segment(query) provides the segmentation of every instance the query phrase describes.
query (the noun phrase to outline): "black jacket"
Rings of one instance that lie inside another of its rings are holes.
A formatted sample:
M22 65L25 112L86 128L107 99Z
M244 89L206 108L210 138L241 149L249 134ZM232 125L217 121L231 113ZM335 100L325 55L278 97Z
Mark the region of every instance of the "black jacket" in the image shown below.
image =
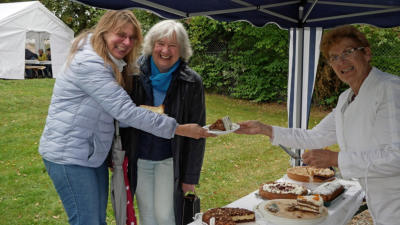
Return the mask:
M165 113L169 116L175 118L179 124L194 123L204 126L206 121L206 115L204 89L201 77L185 63L181 62L180 66L173 72L171 82L164 101ZM174 170L174 205L176 224L181 224L182 213L183 193L181 187L181 183L198 184L202 165L205 148L205 139L195 139L179 136L175 136L171 141ZM141 57L139 60L141 74L133 78L133 90L131 94L132 99L136 105L147 104L153 101L152 89L146 88L151 73L149 57ZM121 128L121 135L123 146L129 158L129 165L128 172L132 194L135 193L137 181L137 146L136 146L139 130L132 128Z

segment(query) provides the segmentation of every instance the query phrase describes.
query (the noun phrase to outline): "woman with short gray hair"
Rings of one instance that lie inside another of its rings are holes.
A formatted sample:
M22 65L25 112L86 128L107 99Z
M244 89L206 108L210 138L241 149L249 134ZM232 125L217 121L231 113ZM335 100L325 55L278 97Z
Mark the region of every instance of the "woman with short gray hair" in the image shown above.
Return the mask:
M121 128L122 140L126 140L124 148L129 154L129 166L131 186L131 191L136 194L140 216L140 225L180 225L182 221L182 207L184 194L195 189L195 185L198 184L202 165L205 147L205 139L196 140L177 136L171 140L163 138L132 128ZM196 123L204 126L206 121L205 112L205 101L204 90L201 77L187 65L192 53L189 38L182 24L173 20L164 20L153 26L144 38L143 54L139 60L140 74L133 82L134 87L131 96L134 102L139 105L164 106L164 113L176 119L177 123Z
M152 27L146 35L144 39L143 50L143 54L148 56L152 54L156 41L160 40L166 37L171 38L175 35L177 43L180 45L179 50L180 57L183 61L187 63L192 55L192 50L189 38L187 33L185 29L182 24L173 20L165 20L158 23Z

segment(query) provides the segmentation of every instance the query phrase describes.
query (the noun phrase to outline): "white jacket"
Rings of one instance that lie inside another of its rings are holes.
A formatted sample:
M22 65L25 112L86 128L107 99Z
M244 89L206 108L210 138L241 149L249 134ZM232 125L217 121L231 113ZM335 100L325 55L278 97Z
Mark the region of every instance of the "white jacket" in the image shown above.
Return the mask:
M400 77L383 72L373 68L368 76L364 81L356 98L349 104L350 100L354 93L350 88L340 95L336 108L321 121L317 126L310 130L292 129L287 128L273 127L273 144L280 144L290 147L306 149L314 149L321 148L338 143L340 150L338 161L338 165L342 175L346 179L357 178L367 195L367 203L375 223L379 225L392 225L399 224L400 218Z

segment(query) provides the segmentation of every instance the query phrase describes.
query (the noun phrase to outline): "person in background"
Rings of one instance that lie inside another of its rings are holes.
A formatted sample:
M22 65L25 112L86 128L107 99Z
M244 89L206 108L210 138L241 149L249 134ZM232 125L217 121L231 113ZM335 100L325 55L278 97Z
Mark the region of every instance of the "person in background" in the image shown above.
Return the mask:
M27 48L25 48L25 60L36 60L38 59L38 55L34 53L30 50ZM27 78L31 78L35 77L33 75L34 71L31 69L25 69L25 77ZM26 63L24 64L26 65L30 65L32 64Z
M100 19L94 28L79 35L73 42L67 62L55 81L52 97L44 130L40 140L39 151L43 159L47 171L61 199L68 216L69 223L75 225L101 225L106 224L106 212L108 196L109 177L106 159L112 144L114 130L114 119L136 128L166 139L170 139L179 135L197 139L212 136L208 131L195 123L187 124L180 124L173 118L155 113L149 110L138 107L134 104L124 89L126 83L125 78L135 71L137 57L142 41L141 28L139 23L132 12L128 10L120 11L107 11Z
M38 55L34 53L27 48L25 48L25 60L36 60L38 59Z
M235 133L244 134L263 134L270 137L274 145L281 144L292 148L313 149L302 154L303 162L309 165L319 167L327 167L334 166L339 168L344 179L357 178L366 194L368 207L375 224L380 225L395 225L400 221L400 163L400 77L383 72L371 66L372 51L365 35L352 26L347 25L333 29L324 34L321 44L321 52L341 81L347 84L351 87L340 95L336 108L330 113L316 126L310 130L284 128L273 126L256 121L249 121L240 123L240 129ZM340 145L340 152L321 149L336 143Z
M129 153L129 167L131 182L131 192L136 193L141 225L180 225L182 220L182 207L184 194L189 191L194 192L199 180L205 148L205 139L198 140L177 136L171 139L156 136L148 132L135 129L129 129L123 128L121 132L125 150ZM154 106L164 105L166 114L174 118L180 123L195 123L205 126L206 114L204 90L201 77L187 65L192 55L192 51L187 33L182 24L173 20L165 20L158 23L151 28L144 39L143 55L139 58L140 74L133 83L135 85L131 96L135 103Z
M49 48L46 49L47 60L51 61L51 49Z
M49 64L45 64L46 68L46 73L48 78L52 78L52 65L51 63ZM47 48L46 51L47 60L50 61L51 61L51 49L49 48Z
M47 60L47 56L44 52L43 49L39 49L38 52L39 53L38 56L38 60L41 61L46 61Z

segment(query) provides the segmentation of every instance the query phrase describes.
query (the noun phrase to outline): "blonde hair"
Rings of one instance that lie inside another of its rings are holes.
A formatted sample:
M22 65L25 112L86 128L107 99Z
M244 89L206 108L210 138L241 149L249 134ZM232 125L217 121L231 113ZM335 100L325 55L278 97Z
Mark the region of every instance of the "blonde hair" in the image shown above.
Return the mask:
M127 90L131 90L131 75L136 72L138 72L137 59L138 58L143 40L140 23L139 22L131 11L127 10L109 10L100 19L95 27L89 30L82 32L73 42L68 58L68 65L76 53L86 41L89 34L92 34L90 41L94 50L105 62L107 64L111 66L115 75L116 81ZM109 55L109 51L104 36L108 32L113 31L117 31L127 24L132 24L134 29L134 46L130 53L125 56L124 60L127 64L122 73L119 71L117 66L112 60Z
M173 20L164 20L154 25L148 32L145 36L144 40L143 49L143 54L147 56L152 55L154 47L155 42L161 39L166 37L170 39L176 37L177 42L179 46L180 57L184 62L188 62L192 54L192 50L187 32L181 23Z

